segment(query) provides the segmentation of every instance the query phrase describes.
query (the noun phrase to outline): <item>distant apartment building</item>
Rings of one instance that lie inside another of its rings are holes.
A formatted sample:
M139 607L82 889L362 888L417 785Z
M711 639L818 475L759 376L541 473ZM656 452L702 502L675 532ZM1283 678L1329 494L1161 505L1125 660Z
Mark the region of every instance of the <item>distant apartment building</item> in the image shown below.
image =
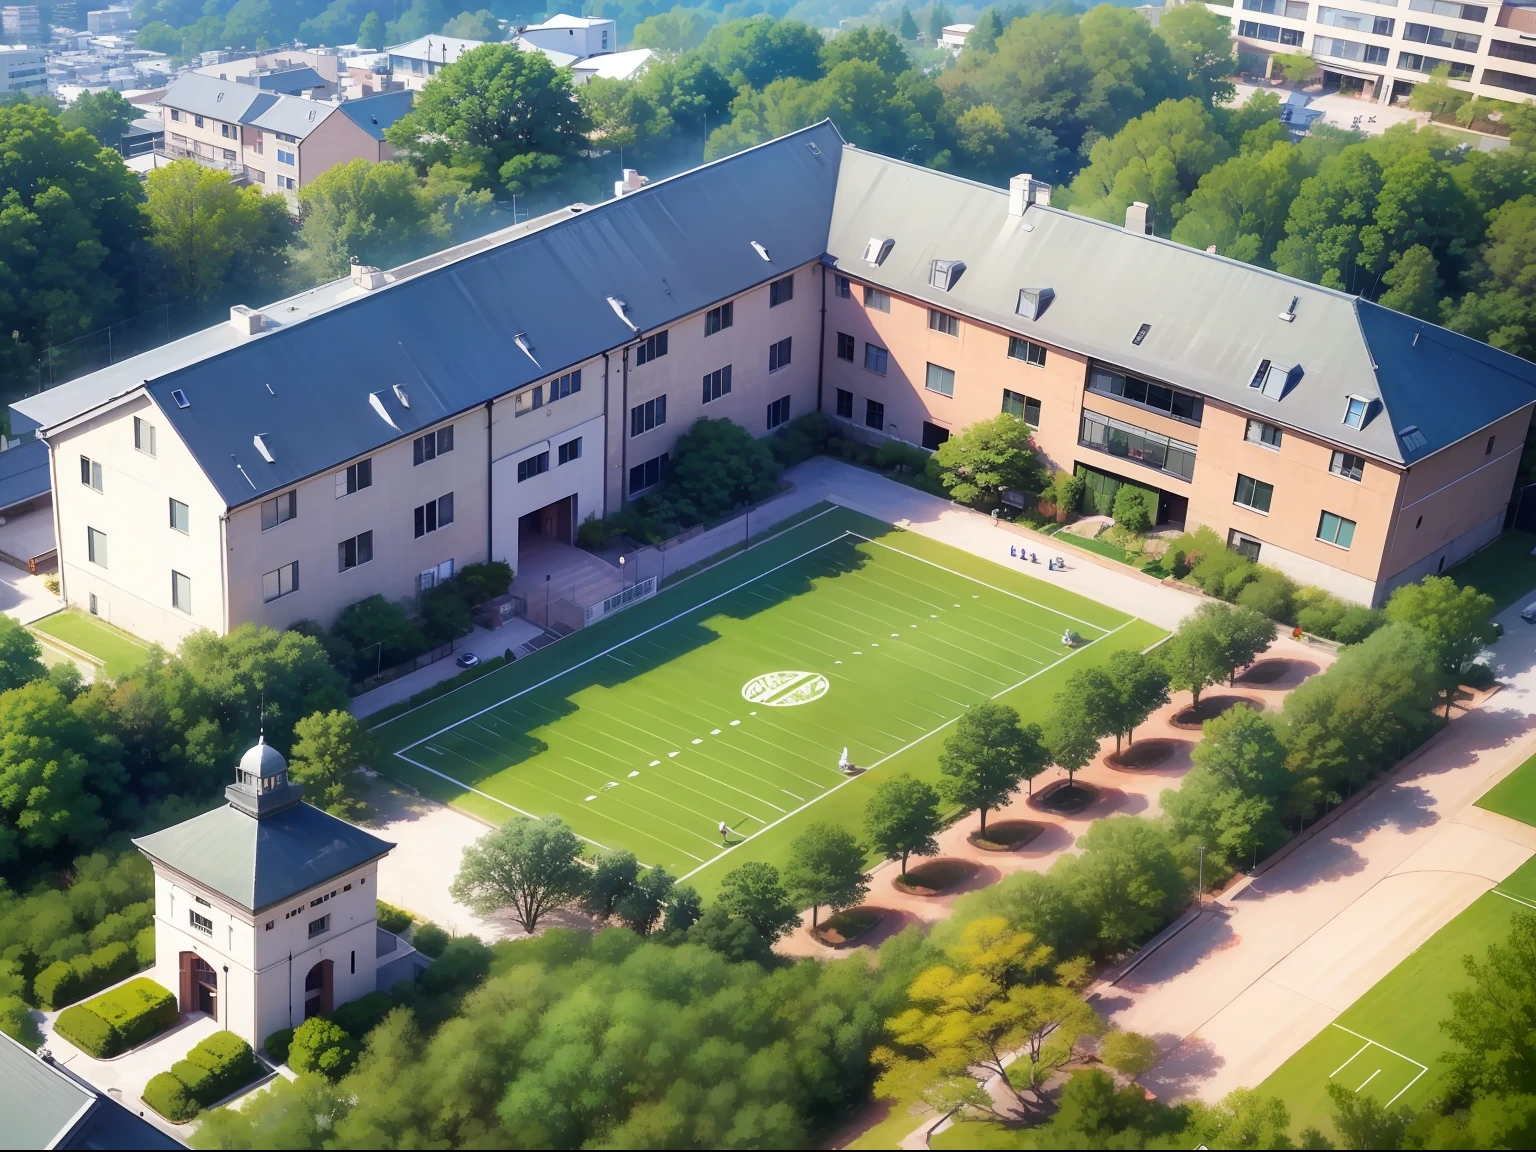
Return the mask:
M513 40L521 47L543 51L562 66L617 50L617 33L615 20L557 14L542 23L525 26ZM562 62L560 56L570 57Z
M967 37L975 28L974 24L965 23L943 26L938 42L938 46L950 50L953 54L958 55L964 47Z
M164 152L173 158L191 158L269 190L291 193L335 165L361 158L376 162L394 155L382 132L410 110L411 93L396 92L353 101L322 101L264 90L255 83L220 80L194 72L179 77L160 99L165 128Z
M205 64L193 69L198 73L218 79L248 83L289 94L310 94L318 98L328 97L336 91L344 69L344 60L334 52L302 49L278 49L249 56ZM315 74L317 80L304 86L303 92L294 83L305 69ZM285 77L284 86L275 86L270 77Z
M631 80L655 55L649 48L617 53L617 28L614 20L558 14L541 24L523 27L509 42L522 50L542 52L556 67L571 68L573 83L580 85L595 76ZM418 90L444 66L487 42L437 35L386 48L387 68L394 81L411 90ZM374 82L364 77L362 83Z
M389 70L394 80L401 83L406 90L418 91L445 66L455 61L465 53L483 45L486 41L436 35L431 35L386 49Z
M86 17L86 29L94 36L121 34L134 28L134 22L132 8L127 6L114 6L87 12Z
M1027 422L1044 463L1085 477L1091 511L1129 482L1152 492L1160 525L1213 528L1233 549L1360 603L1379 603L1393 587L1450 565L1500 532L1536 397L1536 366L1452 332L1353 297L1151 236L1142 205L1119 227L1049 207L1049 188L1024 175L1000 190L849 147L828 121L601 204L564 210L387 273L371 269L274 304L12 405L12 429L37 430L49 447L63 596L144 637L172 645L193 629L330 621L364 596L410 597L472 562L499 559L518 569L522 550L550 537L568 545L586 516L606 516L665 481L677 439L700 417L727 417L759 437L819 409L848 437L935 447L977 421L1007 414Z
M42 50L24 47L9 48L0 44L0 93L23 93L31 95L42 95L48 93L49 87L46 53Z
M1266 52L1306 52L1313 57L1325 78L1380 102L1397 102L1444 64L1454 85L1479 96L1509 101L1536 98L1536 3L1463 3L1458 0L1338 0L1334 5L1305 0L1237 0L1229 7L1212 8L1220 14L1230 15L1239 44Z
M47 38L43 33L39 9L34 6L23 6L9 5L0 8L0 30L8 43L20 45L45 42Z

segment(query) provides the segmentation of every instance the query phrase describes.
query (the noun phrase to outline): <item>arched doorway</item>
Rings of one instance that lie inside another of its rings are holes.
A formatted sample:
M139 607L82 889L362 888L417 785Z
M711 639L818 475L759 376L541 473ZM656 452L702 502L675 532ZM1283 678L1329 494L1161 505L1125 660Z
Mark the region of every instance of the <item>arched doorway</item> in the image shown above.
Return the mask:
M218 1014L218 987L217 974L213 967L194 952L187 951L180 953L180 1010L185 1013L202 1011L217 1020Z
M330 1013L333 1006L333 962L327 959L319 962L312 966L305 978L304 1019Z

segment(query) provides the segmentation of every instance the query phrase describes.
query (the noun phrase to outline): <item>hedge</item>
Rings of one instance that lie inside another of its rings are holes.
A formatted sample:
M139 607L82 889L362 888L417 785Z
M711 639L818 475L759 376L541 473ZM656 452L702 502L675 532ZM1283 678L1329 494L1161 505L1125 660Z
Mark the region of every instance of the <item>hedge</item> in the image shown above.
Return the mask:
M409 929L414 919L412 915L404 910L381 901L376 901L376 918L378 927L397 935L403 933Z
M121 1048L116 1030L99 1016L83 1005L77 1005L66 1009L57 1017L55 1031L84 1052L99 1059L117 1054Z
M225 1097L255 1079L259 1070L252 1049L243 1039L231 1032L221 1031L206 1038L172 1069L198 1101L205 1106ZM204 1078L201 1088L192 1081L192 1068ZM183 1077L180 1070L184 1064L189 1070L188 1077Z
M164 1118L174 1123L184 1123L194 1118L200 1110L199 1105L190 1098L184 1085L171 1072L161 1072L153 1076L148 1082L142 1094L143 1101Z
M55 961L38 974L33 984L34 994L41 1007L51 1010L68 1004L127 978L140 969L140 964L135 949L122 942L114 942L105 945L88 954L81 954L68 961Z
M374 991L360 998L341 1005L331 1013L332 1020L356 1039L361 1040L388 1015L394 1006L394 1001L386 992Z
M179 1015L175 999L170 992L148 978L140 977L111 991L68 1009L59 1016L56 1027L60 1034L94 1057L106 1058L137 1046L175 1023Z
M294 1028L284 1028L269 1035L264 1041L262 1046L270 1059L279 1064L287 1064L294 1033Z
M137 962L140 969L151 967L155 963L156 955L156 934L154 926L149 925L136 934L134 941L134 949Z
M441 955L451 938L447 931L433 923L430 922L417 927L412 934L410 942L422 954L434 959Z

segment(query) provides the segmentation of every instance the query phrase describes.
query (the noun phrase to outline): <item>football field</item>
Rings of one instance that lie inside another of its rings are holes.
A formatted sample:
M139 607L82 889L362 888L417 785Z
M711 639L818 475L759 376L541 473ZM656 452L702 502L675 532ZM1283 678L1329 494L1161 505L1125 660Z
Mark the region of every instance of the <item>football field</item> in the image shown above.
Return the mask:
M556 812L595 847L632 850L642 862L684 877L707 870L775 829L790 836L814 818L848 819L846 806L827 805L833 794L910 767L929 777L945 730L969 707L1002 696L1034 721L1076 662L1099 661L1117 646L1145 647L1162 634L1150 626L1035 578L839 508L835 508L517 663L382 726L379 732L398 759L392 771L415 786L495 820ZM838 768L844 749L861 774L849 775ZM1062 642L1068 629L1082 638L1076 649ZM1037 685L1039 690L1017 703L1012 696ZM718 876L693 881L708 889Z

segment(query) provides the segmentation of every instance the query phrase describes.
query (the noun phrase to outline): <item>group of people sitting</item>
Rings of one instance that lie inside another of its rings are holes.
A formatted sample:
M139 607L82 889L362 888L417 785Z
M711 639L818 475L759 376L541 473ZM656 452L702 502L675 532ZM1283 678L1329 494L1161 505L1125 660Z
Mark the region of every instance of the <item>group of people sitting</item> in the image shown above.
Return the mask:
M1010 545L1009 553L1011 558L1015 558L1032 563L1038 563L1038 555L1016 545ZM1048 558L1048 570L1054 571L1067 569L1063 557L1057 556Z

